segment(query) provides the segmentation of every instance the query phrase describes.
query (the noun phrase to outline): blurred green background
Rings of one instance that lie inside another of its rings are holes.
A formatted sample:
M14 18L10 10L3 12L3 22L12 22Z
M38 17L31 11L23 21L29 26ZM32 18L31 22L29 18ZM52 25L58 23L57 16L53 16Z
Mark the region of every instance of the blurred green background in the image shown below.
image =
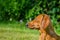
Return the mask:
M27 26L25 26L28 21L29 23L29 21L34 19L37 15L42 14L48 14L50 17L53 25L56 33L59 35L60 35L60 0L0 0L0 40L38 40L39 34L40 33L36 30L32 30L25 27Z

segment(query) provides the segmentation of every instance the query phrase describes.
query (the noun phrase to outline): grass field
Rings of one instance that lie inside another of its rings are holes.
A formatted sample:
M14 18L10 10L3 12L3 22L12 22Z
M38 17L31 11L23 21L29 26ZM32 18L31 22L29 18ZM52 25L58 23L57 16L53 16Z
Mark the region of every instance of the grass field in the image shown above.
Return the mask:
M0 25L0 40L38 40L39 32L36 30L31 30L28 28L26 28L24 24L21 24L17 23L19 24L15 23L5 23L7 24L3 23L1 24Z
M26 27L24 23L20 24L21 23L0 23L0 40L38 40L39 36L39 34L38 30L32 30ZM57 34L60 34L60 31L57 31Z

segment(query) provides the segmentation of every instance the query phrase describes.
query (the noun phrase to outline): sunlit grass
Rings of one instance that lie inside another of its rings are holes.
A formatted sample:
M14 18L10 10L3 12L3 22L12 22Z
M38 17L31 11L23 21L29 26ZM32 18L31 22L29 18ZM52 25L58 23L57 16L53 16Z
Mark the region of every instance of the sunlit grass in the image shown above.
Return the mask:
M21 26L18 22L18 24L0 24L0 40L38 40L39 36L39 34L37 30L32 30L28 29L25 27L23 27L25 26L21 24ZM22 28L21 29L21 27L22 27Z
M32 30L32 32L25 30L18 30L10 28L9 30L4 29L0 29L0 40L38 40L38 36L39 34L38 33L34 33ZM11 30L10 31L10 29L11 29Z

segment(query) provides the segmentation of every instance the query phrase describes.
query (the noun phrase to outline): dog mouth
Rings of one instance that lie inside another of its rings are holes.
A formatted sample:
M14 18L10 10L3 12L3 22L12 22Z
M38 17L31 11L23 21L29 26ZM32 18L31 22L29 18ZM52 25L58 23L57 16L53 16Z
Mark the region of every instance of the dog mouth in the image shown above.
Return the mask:
M30 27L27 28L34 29L40 30L40 28Z

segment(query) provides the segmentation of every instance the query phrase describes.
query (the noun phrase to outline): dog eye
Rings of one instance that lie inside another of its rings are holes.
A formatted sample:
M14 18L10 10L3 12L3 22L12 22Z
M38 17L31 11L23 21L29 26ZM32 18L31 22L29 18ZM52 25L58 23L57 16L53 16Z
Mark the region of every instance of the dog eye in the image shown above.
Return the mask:
M39 26L38 24L37 26Z

